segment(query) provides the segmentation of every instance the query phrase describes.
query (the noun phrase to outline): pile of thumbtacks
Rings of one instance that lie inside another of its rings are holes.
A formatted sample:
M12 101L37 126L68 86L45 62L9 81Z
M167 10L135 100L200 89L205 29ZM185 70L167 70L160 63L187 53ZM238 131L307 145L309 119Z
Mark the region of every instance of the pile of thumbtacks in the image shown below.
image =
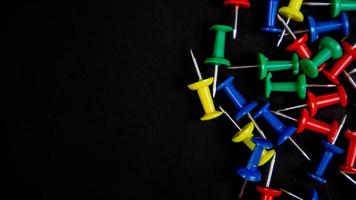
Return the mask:
M356 57L356 46L343 40L350 34L349 20L346 11L356 10L356 0L330 0L330 3L303 2L303 0L290 0L288 5L279 6L280 0L274 0L256 1L256 3L267 3L266 24L262 27L262 31L276 34L279 38L277 48L285 36L292 36L294 40L286 49L291 54L291 60L270 60L260 52L257 56L258 65L252 66L232 66L229 60L225 58L225 42L227 34L232 32L234 40L236 38L238 13L239 8L247 8L251 6L249 0L224 0L224 5L235 8L235 19L234 28L224 25L213 25L210 30L216 32L212 56L204 61L204 64L214 66L214 77L203 79L192 50L191 55L199 81L188 86L190 90L196 90L206 114L199 118L203 121L215 119L223 114L235 125L238 131L232 138L232 142L245 144L252 152L247 165L236 169L236 174L245 180L238 198L242 198L247 182L260 182L262 177L259 167L270 162L269 172L265 186L257 186L256 190L261 194L261 199L271 200L279 196L284 192L297 198L301 198L283 189L274 189L270 188L271 179L277 152L273 148L273 144L282 145L288 140L293 143L306 159L310 160L308 156L291 137L295 133L299 134L306 130L324 135L326 140L320 140L325 151L316 169L308 174L310 178L321 184L325 184L327 180L324 175L333 157L346 154L345 161L337 170L345 176L345 181L350 181L350 184L356 184L350 175L356 174L355 164L356 160L356 131L343 127L347 118L346 113L341 121L334 120L331 124L314 118L319 109L336 105L345 108L348 104L347 93L339 81L343 77L352 84L352 89L356 89L356 85L351 75L356 72L356 68L346 71ZM300 99L307 100L305 104L282 109L276 111L272 111L268 102L261 106L255 101L248 101L234 84L234 76L229 76L226 80L218 81L218 66L224 66L228 69L258 68L258 76L260 80L264 80L265 88L265 97L269 98L272 92L295 92ZM308 16L309 26L307 30L293 32L288 25L291 20L295 22L304 22L304 15L300 10L302 6L329 6L331 11L330 21L317 21L313 16ZM233 118L220 106L220 111L216 110L213 99L217 92L225 93L236 109L236 113ZM295 76L295 80L288 82L272 82L272 73L289 70ZM258 120L265 120L277 136L277 140L272 144L258 125ZM307 90L308 87L326 87L334 91L318 96ZM325 76L330 84L307 84L306 77L313 79L320 75ZM348 140L347 151L335 145L339 135ZM339 41L325 35L339 30L346 37ZM301 108L299 120L288 116L285 111ZM284 124L278 117L283 117L297 122L296 127ZM308 39L311 44L318 44L318 51L312 54L308 46ZM240 128L237 122L244 117L248 117L249 123ZM317 189L311 189L310 199L318 199L318 193ZM255 127L260 136L253 136ZM300 37L296 37L300 33L305 33ZM209 90L212 85L212 94Z

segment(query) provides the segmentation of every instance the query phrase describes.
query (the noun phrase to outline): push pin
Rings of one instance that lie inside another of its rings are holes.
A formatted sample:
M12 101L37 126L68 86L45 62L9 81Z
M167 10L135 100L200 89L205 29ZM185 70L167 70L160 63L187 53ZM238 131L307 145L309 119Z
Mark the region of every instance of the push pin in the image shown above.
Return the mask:
M232 141L236 143L238 143L243 142L252 152L255 147L255 143L252 142L252 139L254 136L253 132L254 128L254 124L255 123L251 122L247 124L241 129L230 115L220 106L220 109L228 118L235 126L238 130L238 132L232 137ZM272 158L275 153L275 150L271 149L272 150L263 150L261 158L259 164L259 166L261 166L265 164Z
M206 59L204 63L207 64L211 64L215 65L214 72L213 94L215 98L218 73L218 69L219 65L230 66L231 66L231 64L229 60L228 60L224 57L225 51L225 45L226 33L227 33L233 30L230 26L220 25L215 25L210 28L210 30L216 31L216 34L212 57Z
M338 16L342 11L352 11L356 10L356 2L352 0L330 0L330 3L318 2L304 2L303 5L312 6L331 6L331 16L334 18Z
M204 116L200 118L203 121L214 119L220 116L222 113L215 110L215 108L213 100L210 91L209 87L213 82L213 77L206 79L203 80L199 67L195 58L192 50L190 50L190 51L193 61L199 80L198 82L188 85L188 88L192 90L196 90L197 92L205 112Z
M316 78L319 74L319 72L318 68L324 63L328 60L332 58L337 59L341 57L343 53L342 49L338 42L333 39L329 37L323 37L320 42L319 45L319 52L314 57L312 60L308 59L302 59L301 61L301 65L303 72L307 75L312 78Z
M330 71L323 71L324 75L332 82L335 84L339 84L338 76L356 59L356 50L355 46L353 46L345 41L344 41L341 43L344 49L344 54L334 65Z
M235 8L235 13L234 24L233 35L233 39L236 39L237 32L238 16L239 7L246 8L250 8L250 4L249 0L224 0L224 6L231 6Z
M342 121L339 129L338 129L336 137L334 139L331 144L323 140L322 143L325 148L326 151L325 151L321 161L320 162L315 172L316 173L308 173L309 176L318 182L324 184L326 183L326 179L323 176L331 160L335 154L340 154L344 153L344 150L340 148L335 145L337 138L346 120L347 116L348 115L345 115Z
M257 68L258 66L259 72L259 78L260 80L264 79L267 75L268 72L279 71L291 70L294 75L298 75L300 67L299 62L299 58L297 54L293 54L291 60L289 61L279 60L269 61L267 57L263 54L262 53L258 53L258 65L244 66L235 66L227 68L229 69L234 69L253 68Z
M229 76L228 78L217 87L217 91L223 90L230 99L234 105L237 110L237 114L235 116L235 120L239 120L240 119L244 116L246 115L258 105L257 101L248 102L245 98L237 89L233 84L234 77L233 76Z
M258 119L259 117L263 117L270 125L279 136L278 137L277 143L278 145L282 144L285 140L289 139L297 149L301 152L304 157L310 161L309 157L299 146L290 136L295 132L296 128L291 126L287 127L275 116L273 114L269 109L271 103L267 103L255 114L254 119Z
M255 143L255 147L253 151L246 167L241 167L236 170L236 173L240 176L245 179L245 181L241 190L239 194L239 198L243 197L244 190L248 181L257 182L261 181L261 174L259 170L258 169L258 165L260 161L262 153L264 149L268 149L266 150L272 149L273 145L267 140L263 138L256 137L251 140Z
M310 117L309 112L305 109L303 109L301 113L301 117L298 121L297 135L301 133L305 130L310 130L314 132L322 134L328 137L328 141L330 142L334 141L338 131L339 125L337 121L334 121L330 124L320 121Z
M326 84L322 85L318 84L307 84L306 82L306 78L304 74L300 74L297 78L296 82L277 82L273 83L271 80L273 74L269 73L266 78L265 81L265 94L266 98L270 97L272 91L287 92L296 92L299 98L301 99L305 99L306 95L306 91L307 87L320 87L325 88L336 87L336 85L330 84Z
M355 90L356 88L356 83L353 79L351 75L356 72L356 69L355 69L350 72L343 71L345 72L343 72L347 79L353 87Z
M272 200L276 197L279 197L282 193L282 191L273 189L271 188L270 187L271 180L274 168L276 157L276 155L274 155L272 161L271 161L268 175L265 187L257 186L256 189L261 195L261 200Z
M256 120L261 117L262 117L268 122L275 132L279 135L277 143L279 145L285 142L296 130L296 128L291 126L290 127L286 127L278 118L274 116L272 112L269 110L270 106L270 103L267 103L255 114L254 119Z
M266 25L261 29L263 32L278 33L282 31L280 28L276 27L276 18L277 14L278 6L280 0L267 0L267 10Z
M307 106L311 116L314 117L318 111L318 109L326 107L337 104L339 104L343 107L346 107L348 103L348 100L346 92L343 86L339 85L337 87L337 92L335 93L327 94L319 96L315 96L312 92L307 92L307 104L300 105L277 110L277 112L281 112L295 109L305 107Z
M352 132L351 130L347 130L344 135L347 140L349 140L349 144L346 157L346 161L345 161L344 165L340 166L340 170L345 173L352 174L356 174L356 170L355 166L356 162L356 132Z
M314 189L310 192L312 192L312 196L311 200L319 200L319 196L317 190Z
M288 25L291 19L294 21L298 22L302 22L304 21L304 17L302 13L300 11L301 5L302 7L303 0L290 0L289 5L281 8L278 11L278 13L287 18L286 24ZM277 44L277 47L279 47L282 41L286 31L286 29L284 28L280 37Z
M347 14L343 12L342 14L341 12L340 18L336 20L320 21L316 21L313 17L309 16L308 18L309 24L309 28L311 40L312 43L316 41L319 37L319 35L330 32L334 31L338 31L341 30L344 35L348 35L350 32L349 20Z

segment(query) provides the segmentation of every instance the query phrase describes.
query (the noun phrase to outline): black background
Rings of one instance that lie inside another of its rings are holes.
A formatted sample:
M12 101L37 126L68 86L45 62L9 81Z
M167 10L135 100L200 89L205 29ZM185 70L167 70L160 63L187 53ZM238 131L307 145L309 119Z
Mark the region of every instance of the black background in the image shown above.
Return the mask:
M3 183L2 199L214 199L236 199L243 180L234 174L235 168L246 164L250 153L244 145L232 143L230 139L236 130L224 116L209 122L198 121L203 112L195 92L189 91L186 85L197 80L188 50L193 48L205 78L212 74L212 68L201 64L211 53L214 34L207 29L215 23L232 24L232 10L223 7L220 0L199 0L179 1L147 0L143 1L121 1L73 3L47 1L25 2L15 1L1 8L5 26L2 83L3 93L1 138L3 157L1 174ZM310 198L310 188L317 188L322 199L355 199L355 188L335 168L344 161L343 156L335 158L327 172L328 184L320 185L312 182L305 174L315 168L323 151L318 134L308 132L293 137L311 157L312 162L307 162L289 142L279 147L272 186L276 188L282 187L306 199ZM289 59L291 55L284 52L284 46L292 41L288 37L280 49L274 48L278 37L258 31L264 23L265 1L252 1L252 9L240 11L238 40L233 42L228 34L226 56L234 65L256 64L256 53L261 52L273 59ZM249 100L254 99L263 102L263 88L256 75L256 69L233 71L227 71L221 67L220 80L230 72L236 76L236 85ZM273 109L304 103L294 94L272 93ZM317 118L330 122L334 119L341 119L345 110L335 106L321 111ZM328 19L327 8L302 9L320 19ZM216 105L222 105L232 114L233 108L224 95L218 95ZM258 199L254 184L249 184L243 199ZM347 127L355 131L355 109L350 106ZM273 81L294 80L288 71L275 75ZM351 104L355 103L355 92L345 80ZM337 144L346 149L347 141L341 136ZM317 93L333 92L333 89L310 89ZM268 136L274 138L267 125L260 122ZM291 28L306 27L306 23L298 24L291 22ZM328 83L321 75L314 83ZM268 165L261 168L265 182ZM354 24L355 17L350 13L350 23ZM344 36L334 33L335 38L339 40ZM351 36L347 40L353 43L355 38ZM280 199L292 199L284 194ZM244 125L247 121L242 120L239 124ZM317 45L312 46L314 53Z

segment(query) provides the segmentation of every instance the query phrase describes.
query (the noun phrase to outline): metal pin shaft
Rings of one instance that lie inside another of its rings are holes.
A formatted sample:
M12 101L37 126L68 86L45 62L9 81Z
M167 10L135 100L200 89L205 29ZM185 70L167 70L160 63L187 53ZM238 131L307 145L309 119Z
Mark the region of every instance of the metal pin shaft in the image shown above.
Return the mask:
M350 83L354 88L355 90L356 88L356 84L352 77L351 78L350 73L348 73L345 71L343 72L346 77Z
M240 131L241 129L234 119L226 112L228 111L226 111L220 106L219 105L220 110L224 113L225 117L226 115L228 119L234 124L236 128Z
M291 29L290 29L288 25L284 20L278 13L277 16L277 17L279 21L283 24L285 30L289 31L288 32L293 38L295 40L297 39L295 35Z
M295 109L302 108L307 106L307 104L301 104L303 105L299 105L285 108L277 110L276 112L279 113L285 111L294 110Z
M266 137L264 133L257 123L254 119L250 113L247 114L250 119L253 123L255 127L261 136L265 139L266 139Z
M288 191L281 188L280 189L280 190L293 197L300 200L304 200L303 199L292 193Z
M347 174L341 171L339 172L342 174L355 185L356 185L356 181L353 179Z
M213 98L215 98L216 93L217 81L218 75L218 71L219 65L215 65L214 70L214 75L213 90Z
M195 67L196 72L198 76L199 80L202 80L202 76L200 70L196 59L193 53L192 49L190 49L191 56Z
M266 183L266 187L270 187L271 180L275 164L276 158L276 154L274 154L272 161L271 161L269 170L267 179Z
M276 46L279 47L282 41L283 41L284 35L286 32L286 28L284 28L280 37L278 41ZM291 19L291 18L288 18L286 22L287 27L289 23Z
M239 8L238 6L235 7L235 11L234 26L233 35L233 39L236 39L237 33L238 18L238 14Z
M288 139L294 144L294 145L302 154L308 161L311 161L310 157L305 153L302 149L293 139L289 137Z
M245 180L239 193L238 198L239 199L241 199L243 195L248 181L246 180Z
M227 69L245 69L252 68L256 68L259 66L257 65L247 65L245 66L237 66L227 67Z
M331 5L331 3L317 2L303 2L302 6L303 5L310 6L327 6Z
M323 88L327 88L336 87L336 85L332 84L307 84L307 87L314 87Z
M340 124L340 125L334 140L332 143L333 146L336 142L338 138L343 127L345 123L347 118L347 113L343 118L341 123Z
M285 118L293 121L298 122L298 120L285 114L275 111L272 111L273 113L277 115Z

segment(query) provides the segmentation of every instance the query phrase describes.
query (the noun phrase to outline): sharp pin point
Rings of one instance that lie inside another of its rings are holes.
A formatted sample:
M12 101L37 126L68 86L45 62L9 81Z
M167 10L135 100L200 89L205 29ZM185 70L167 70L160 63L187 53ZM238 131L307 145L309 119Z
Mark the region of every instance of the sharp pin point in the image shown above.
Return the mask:
M304 200L303 199L292 193L288 191L281 188L280 189L280 190L293 197L300 200Z

